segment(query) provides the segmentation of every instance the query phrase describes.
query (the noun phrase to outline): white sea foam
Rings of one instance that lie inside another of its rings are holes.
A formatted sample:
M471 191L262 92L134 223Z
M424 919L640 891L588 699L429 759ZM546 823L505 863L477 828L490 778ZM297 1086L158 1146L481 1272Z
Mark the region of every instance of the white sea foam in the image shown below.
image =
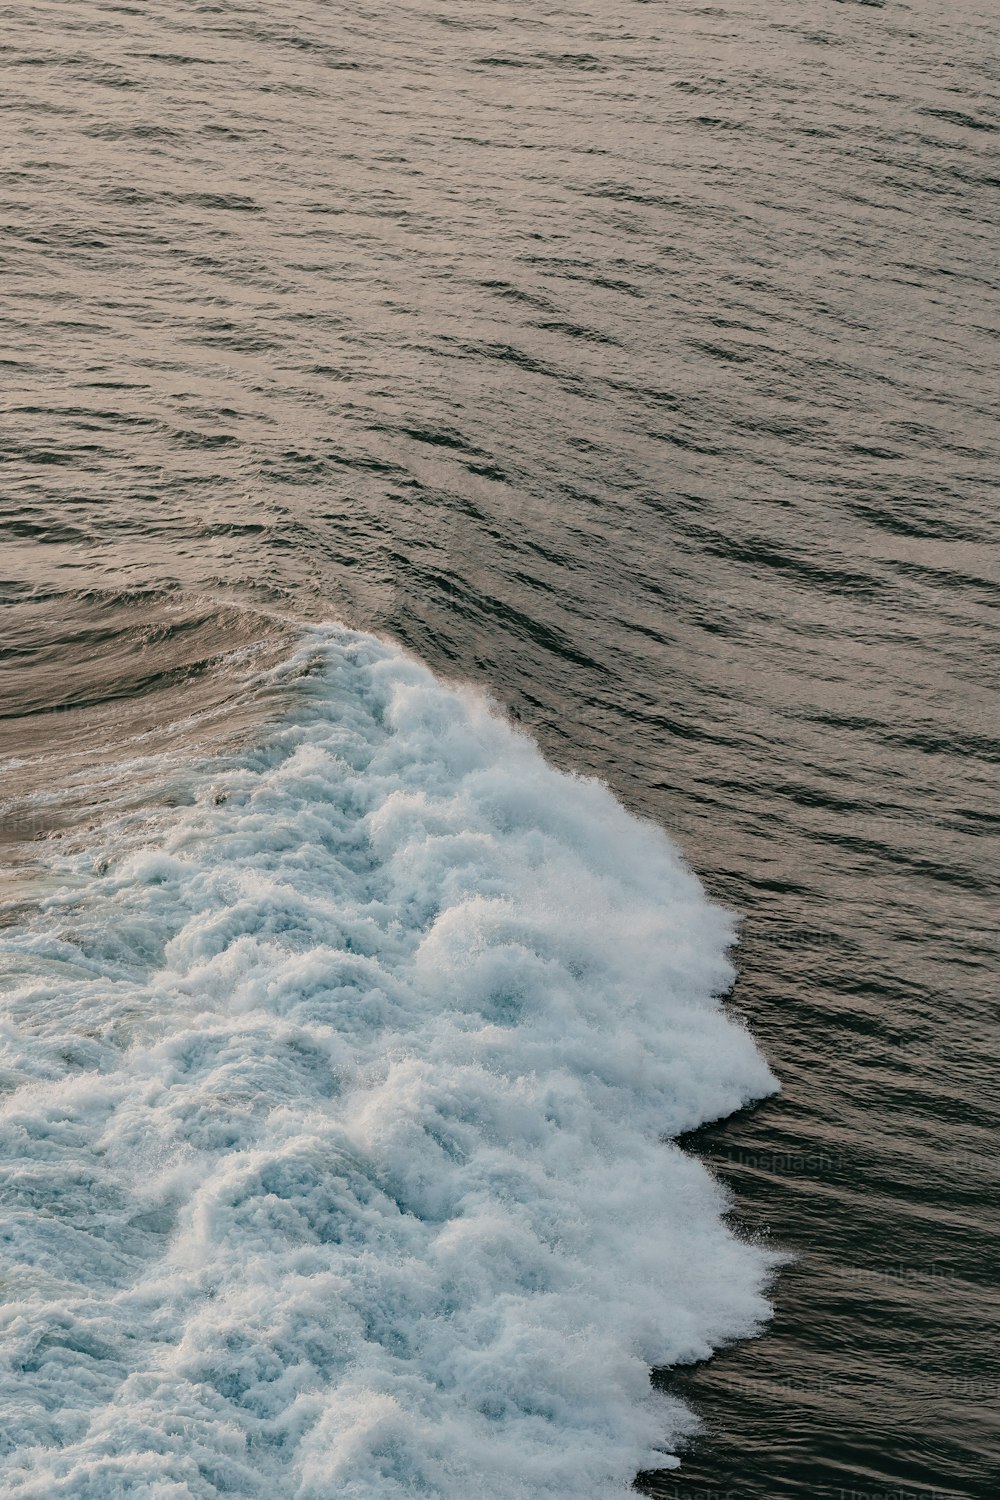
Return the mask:
M311 633L290 668L318 667L301 681L297 712L239 765L190 773L194 805L111 827L29 925L5 933L0 1186L4 1198L0 1489L10 1496L398 1500L584 1500L624 1493L638 1468L665 1467L693 1419L683 1406L652 1391L648 1367L692 1360L761 1326L771 1257L724 1226L725 1196L703 1167L664 1139L773 1090L775 1083L747 1033L722 1011L732 929L660 831L629 816L603 786L556 772L478 696L443 685L393 646L331 626Z

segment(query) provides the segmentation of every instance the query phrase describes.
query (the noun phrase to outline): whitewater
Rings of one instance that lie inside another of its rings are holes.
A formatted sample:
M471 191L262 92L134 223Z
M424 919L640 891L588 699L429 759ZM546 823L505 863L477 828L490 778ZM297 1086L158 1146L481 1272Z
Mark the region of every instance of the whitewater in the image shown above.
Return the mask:
M653 1390L649 1369L704 1359L722 1343L760 1331L776 1255L728 1226L726 1192L672 1138L773 1091L777 1084L746 1030L725 1007L735 930L660 829L629 814L602 783L560 772L482 694L442 682L393 644L333 625L312 628L270 676L292 692L291 708L239 754L163 764L177 803L110 812L84 842L52 840L37 908L2 931L0 1186L3 1194L0 1490L13 1497L319 1500L497 1500L587 1500L627 1493L638 1470L671 1467L698 1421L682 1401Z

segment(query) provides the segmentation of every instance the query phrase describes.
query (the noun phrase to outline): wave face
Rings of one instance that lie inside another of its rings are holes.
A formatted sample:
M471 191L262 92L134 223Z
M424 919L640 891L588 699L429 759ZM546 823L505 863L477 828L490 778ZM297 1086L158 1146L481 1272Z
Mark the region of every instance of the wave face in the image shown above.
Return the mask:
M0 1403L7 1419L0 1483L9 1496L283 1497L393 1500L397 1497L602 1497L626 1491L638 1468L662 1467L695 1420L680 1402L653 1392L648 1367L691 1361L760 1326L772 1257L725 1227L726 1196L701 1165L663 1139L725 1114L776 1086L747 1033L722 1011L733 929L660 831L626 813L601 784L558 773L478 695L444 685L393 646L336 626L311 631L281 672L299 680L295 711L240 761L190 768L190 806L119 818L89 850L61 855L62 886L29 922L2 936L10 982L3 1003L4 1354Z

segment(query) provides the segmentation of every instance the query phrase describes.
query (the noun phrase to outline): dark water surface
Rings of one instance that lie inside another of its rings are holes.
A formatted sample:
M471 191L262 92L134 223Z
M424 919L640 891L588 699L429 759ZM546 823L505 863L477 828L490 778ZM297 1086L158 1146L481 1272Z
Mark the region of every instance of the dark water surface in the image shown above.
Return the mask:
M767 1334L658 1382L689 1399L706 1424L676 1472L644 1475L639 1487L658 1497L992 1497L1000 1474L997 1252L997 506L1000 465L1000 26L991 1L538 4L96 4L8 4L0 53L3 328L0 727L11 921L32 892L33 840L144 794L97 776L129 743L141 754L216 748L273 712L253 673L290 651L300 625L332 617L402 642L442 676L472 680L512 709L555 764L603 777L628 807L666 827L712 892L744 917L736 999L784 1092L690 1142L735 1190L737 1222L798 1258L780 1275Z

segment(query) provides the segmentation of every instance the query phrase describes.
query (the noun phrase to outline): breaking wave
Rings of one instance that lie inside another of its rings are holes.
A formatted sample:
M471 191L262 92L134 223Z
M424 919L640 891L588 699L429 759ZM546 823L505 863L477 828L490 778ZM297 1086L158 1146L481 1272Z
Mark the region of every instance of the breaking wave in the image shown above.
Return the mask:
M278 674L297 682L294 712L238 759L189 767L188 805L119 817L87 849L53 855L60 883L29 921L5 931L0 1182L4 1201L0 1485L9 1496L399 1500L424 1495L450 1500L583 1500L625 1492L639 1469L668 1467L695 1419L681 1402L653 1391L648 1369L703 1358L722 1341L759 1330L773 1255L727 1228L725 1192L699 1163L666 1140L775 1089L749 1034L722 1009L734 931L660 830L629 815L602 785L558 772L478 694L446 685L391 644L334 626L312 630Z

